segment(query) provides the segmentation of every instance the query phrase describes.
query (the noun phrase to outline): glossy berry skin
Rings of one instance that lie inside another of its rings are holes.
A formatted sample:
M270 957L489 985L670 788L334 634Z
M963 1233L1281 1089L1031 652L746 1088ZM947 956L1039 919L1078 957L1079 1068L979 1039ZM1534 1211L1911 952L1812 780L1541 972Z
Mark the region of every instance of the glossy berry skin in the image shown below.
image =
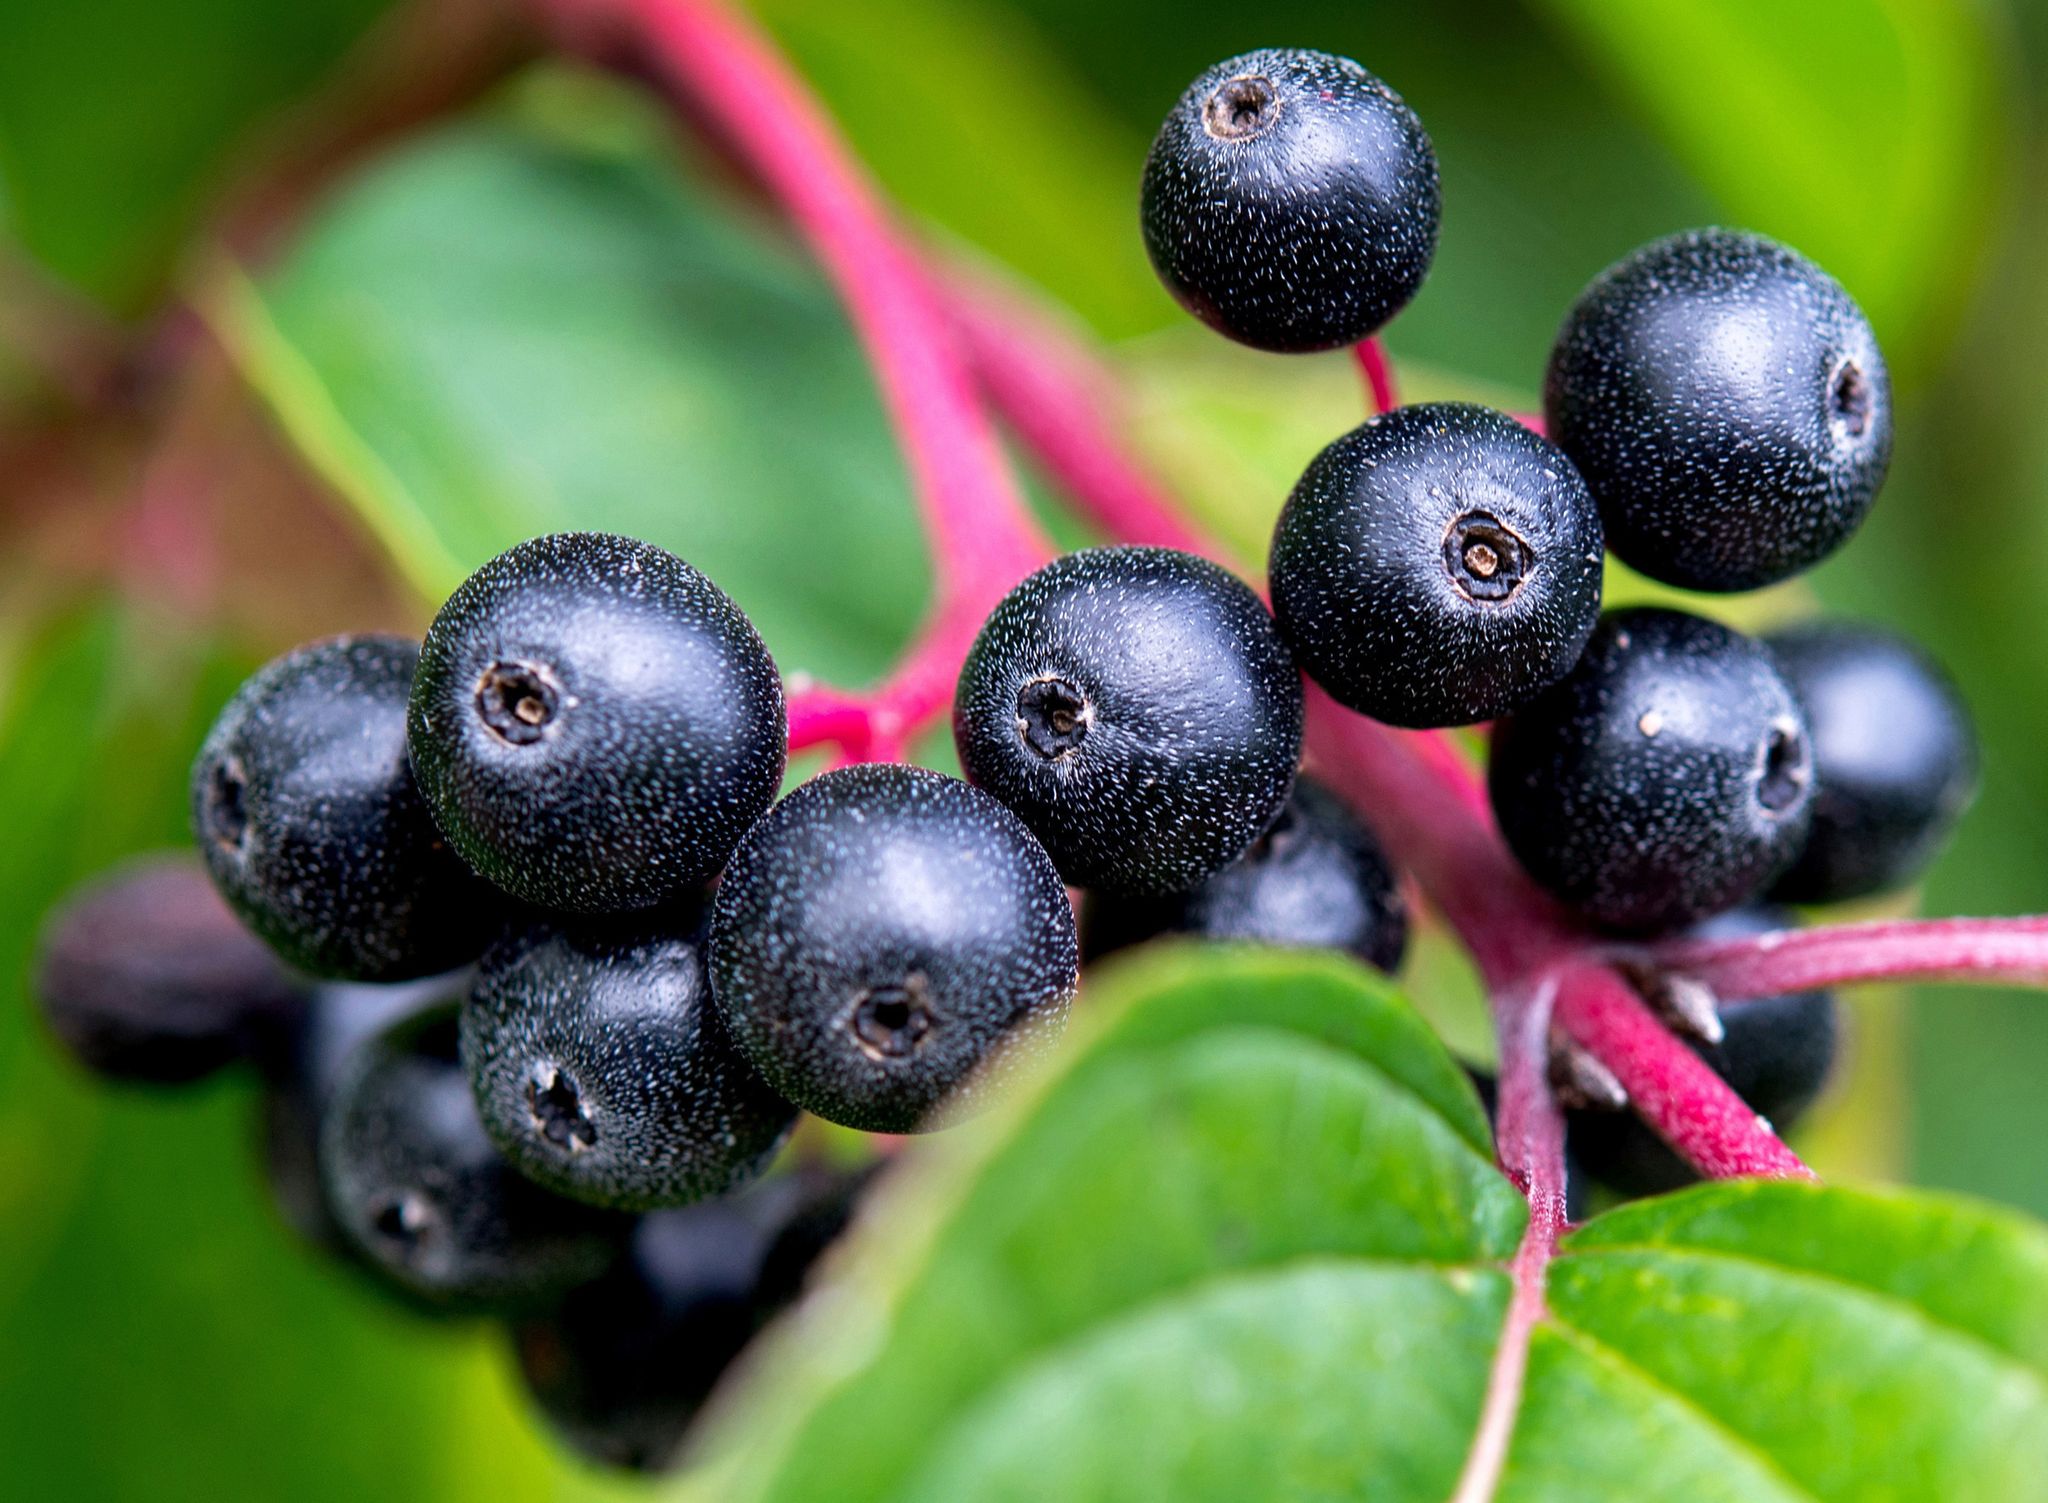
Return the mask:
M1975 794L1980 759L1970 715L1949 677L1916 645L1892 632L1858 623L1813 622L1765 638L1805 708L1813 740L1816 789L1812 826L1799 858L1775 883L1771 896L1784 902L1829 903L1876 894L1912 882L1940 850Z
M596 1204L641 1210L719 1195L759 1173L781 1144L797 1114L735 1049L712 1001L696 915L686 914L666 922L643 919L532 924L513 932L487 952L461 1019L461 1048L487 1132L516 1168L548 1189Z
M1886 475L1894 430L1887 369L1868 322L1840 285L1807 259L1759 235L1710 228L1679 234L1646 247L1600 274L1570 311L1553 350L1544 387L1548 434L1577 464L1602 511L1608 547L1634 569L1669 584L1709 591L1749 590L1787 578L1827 557L1859 526Z
M785 704L775 665L745 615L713 582L677 557L651 545L607 534L577 533L534 538L497 557L468 579L445 604L428 632L408 722L413 765L433 811L456 848L485 877L530 904L578 913L649 908L700 886L719 871L740 836L776 796L786 753Z
M267 665L243 685L218 717L197 758L191 781L191 824L210 875L226 901L287 963L316 977L394 982L437 973L475 959L499 921L500 901L458 859L434 824L407 767L405 715L420 648L405 638L373 635L336 637L301 647Z
M1028 829L993 798L957 780L911 766L867 764L824 773L784 798L743 841L718 889L710 946L714 993L734 1039L775 1089L808 1111L844 1126L899 1134L945 1125L971 1106L994 1068L1049 1041L1062 1026L1077 978L1078 958L1072 911L1054 865Z
M1552 893L1598 923L1635 932L1672 930L1738 905L1757 893L1796 856L1810 820L1813 793L1810 737L1800 705L1763 645L1717 623L1671 610L1638 607L1605 617L1571 675L1495 727L1489 776L1492 805L1504 837L1527 872Z
M543 1304L605 1271L630 1227L630 1219L557 1196L516 1173L485 1134L458 1053L454 1012L438 1011L407 1019L353 1051L327 1105L320 1132L322 1180L329 1212L365 1265L398 1290L431 1307L477 1313L510 1312Z
M188 856L159 856L134 861L74 889L53 911L42 932L32 989L49 1029L81 1064L102 1077L172 1085L196 1080L247 1057L262 1030L283 1025L302 1008L302 988L224 904L198 862Z
M260 1113L260 1149L264 1176L279 1218L306 1243L338 1258L361 1261L330 1210L320 1171L319 1135L326 1109L358 1050L403 1021L430 1013L449 1014L469 992L473 973L465 970L436 977L394 984L324 983L311 989L287 1022L264 1029L254 1054L263 1085Z
M514 1350L528 1391L556 1435L590 1461L625 1469L653 1472L674 1463L701 1406L758 1331L797 1295L803 1273L846 1224L862 1176L806 1168L775 1176L734 1197L651 1213L639 1222L627 1256L601 1279L571 1291L554 1310L518 1323L513 1330Z
M1083 913L1083 954L1090 962L1123 948L1171 935L1289 947L1340 949L1389 974L1399 969L1407 943L1409 917L1391 868L1377 839L1340 801L1318 785L1302 777L1276 821L1242 859L1187 893L1135 898L1091 893Z
M1831 992L1813 991L1768 998L1722 1002L1719 1011L1726 1037L1718 1046L1688 1039L1689 1046L1781 1134L1794 1128L1823 1089L1839 1051L1838 1003ZM1567 1113L1568 1149L1586 1176L1625 1198L1663 1193L1695 1182L1700 1176L1632 1113L1580 1108ZM1705 939L1746 938L1791 927L1790 916L1768 907L1750 906L1724 914L1695 928L1690 937Z
M1187 311L1234 340L1270 351L1307 352L1356 343L1384 325L1418 291L1434 255L1440 215L1439 175L1433 147L1418 118L1394 91L1350 59L1302 49L1267 49L1228 59L1197 77L1163 123L1144 168L1140 215L1147 251L1166 288Z
M1560 679L1574 665L1599 616L1603 557L1599 516L1575 468L1553 445L1502 413L1467 403L1409 405L1373 419L1328 446L1308 467L1280 514L1270 550L1269 577L1275 618L1304 671L1343 705L1385 722L1408 727L1449 726L1497 718Z
M1280 811L1300 757L1303 708L1299 676L1272 619L1253 591L1226 570L1188 554L1151 546L1086 549L1047 564L1015 588L986 621L963 666L955 698L954 739L967 777L1017 813L1045 845L1068 884L1125 893L1185 891L1239 858Z

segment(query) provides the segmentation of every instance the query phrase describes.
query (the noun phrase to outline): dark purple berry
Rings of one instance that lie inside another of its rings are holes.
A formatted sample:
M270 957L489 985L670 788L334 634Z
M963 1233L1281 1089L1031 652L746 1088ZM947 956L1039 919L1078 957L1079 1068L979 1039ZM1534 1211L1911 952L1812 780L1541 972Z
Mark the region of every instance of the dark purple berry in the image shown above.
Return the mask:
M745 616L710 580L679 558L649 544L607 534L573 533L537 538L502 554L469 578L444 605L427 634L409 725L413 765L437 819L458 850L483 875L526 902L559 910L606 912L652 907L698 888L718 872L742 834L776 796L786 753L785 701L772 659Z
M1636 931L1671 930L1738 905L1756 894L1796 856L1810 819L1813 796L1812 744L1800 705L1764 646L1717 623L1671 610L1638 607L1605 617L1577 666L1562 682L1496 726L1489 773L1492 806L1504 836L1525 869L1551 892L1600 924Z
M512 1334L521 1376L551 1429L578 1453L603 1465L651 1472L675 1464L697 1412L758 1331L796 1297L804 1272L846 1225L862 1176L808 1168L775 1176L733 1198L651 1213L640 1220L628 1255L600 1280L571 1291L553 1311L517 1323Z
M74 889L45 922L32 988L48 1026L76 1059L99 1075L126 1080L172 1084L196 1080L245 1057L262 1031L286 1025L303 1007L302 990L271 952L245 928L216 892L198 861L186 856L156 856L132 862Z
M528 1177L567 1196L625 1210L677 1205L725 1192L759 1173L796 1120L796 1109L772 1091L730 1041L710 995L697 914L678 917L534 924L513 932L487 952L461 1022L462 1050L486 1129L506 1157Z
M1225 570L1191 555L1153 546L1086 549L1049 563L1017 586L990 615L963 665L954 706L955 743L968 778L1013 810L1041 840L1069 884L1120 892L1170 892L1190 888L1239 858L1274 818L1285 800L1300 756L1303 706L1299 675L1269 613L1249 587Z
M357 1050L405 1020L433 1012L450 1013L471 988L472 972L467 971L396 984L328 983L313 987L287 1025L267 1030L255 1054L263 1081L260 1147L265 1178L281 1220L306 1243L335 1257L361 1261L331 1212L320 1174L319 1134L326 1109Z
M1050 1039L1063 1023L1077 977L1078 959L1072 910L1053 863L1027 828L996 800L960 781L910 766L869 764L823 773L782 800L743 841L718 889L711 943L711 972L716 998L736 1042L775 1089L808 1111L844 1126L901 1134L947 1124L970 1105L994 1068Z
M1177 935L1289 947L1340 949L1389 974L1399 969L1406 945L1409 919L1397 883L1377 839L1343 804L1319 786L1302 777L1275 822L1242 859L1187 893L1138 897L1091 894L1084 910L1083 951L1089 961L1157 937Z
M1816 789L1812 825L1799 858L1772 887L1772 897L1784 902L1829 903L1872 895L1912 882L1941 849L1976 792L1979 758L1971 717L1949 677L1916 645L1892 632L1866 625L1814 621L1765 638L1804 707L1811 731Z
M331 1216L369 1268L399 1290L433 1308L496 1313L542 1305L606 1270L631 1226L630 1219L555 1195L520 1175L501 1157L485 1132L459 1059L455 1013L445 1009L408 1018L353 1051L329 1100L320 1133L322 1180Z
M1599 275L1568 314L1551 357L1544 395L1549 435L1578 466L1602 513L1609 549L1642 574L1686 588L1727 592L1761 587L1805 570L1839 547L1861 523L1886 475L1894 430L1888 374L1869 323L1843 289L1809 260L1759 235L1711 228L1679 234L1645 247Z
M1603 557L1599 516L1575 468L1556 447L1506 415L1468 403L1408 406L1374 418L1329 446L1309 466L1279 516L1268 568L1275 618L1302 668L1340 703L1383 722L1412 727L1448 726L1497 718L1558 680L1576 661L1599 616Z
M417 792L406 758L405 714L420 650L414 642L393 636L343 636L306 645L270 663L242 686L215 722L195 764L190 792L194 834L214 882L233 910L288 963L317 977L393 982L445 971L474 959L498 924L501 902L450 850Z
M1146 249L1167 290L1191 313L1228 337L1259 348L1285 352L1315 351L1356 343L1387 323L1418 291L1434 255L1441 209L1434 149L1418 118L1394 91L1350 59L1302 49L1266 49L1220 62L1196 79L1163 123L1144 168L1141 213Z

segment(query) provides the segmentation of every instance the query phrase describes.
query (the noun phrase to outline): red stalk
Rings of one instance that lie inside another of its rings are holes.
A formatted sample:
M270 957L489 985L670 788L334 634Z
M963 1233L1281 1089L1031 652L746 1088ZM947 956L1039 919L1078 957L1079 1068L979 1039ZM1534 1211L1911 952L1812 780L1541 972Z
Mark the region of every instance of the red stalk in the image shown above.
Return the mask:
M2048 987L2048 916L1890 920L1789 930L1750 938L1721 941L1674 941L1654 946L1647 952L1659 965L1697 979L1725 998L1761 997L1839 985L1872 982L1938 981Z
M1380 342L1376 336L1365 339L1351 348L1363 376L1373 414L1385 414L1400 405L1393 371Z
M918 643L886 684L864 702L831 690L814 702L793 696L791 723L812 744L830 738L849 751L858 739L867 754L900 749L907 736L946 708L957 668L982 620L1010 587L1050 556L1051 546L1029 514L943 311L904 234L814 98L767 41L720 0L540 0L568 40L583 44L624 34L693 115L712 128L788 216L837 289L868 355L903 447L934 555L938 599ZM862 702L870 715L865 727L851 713Z

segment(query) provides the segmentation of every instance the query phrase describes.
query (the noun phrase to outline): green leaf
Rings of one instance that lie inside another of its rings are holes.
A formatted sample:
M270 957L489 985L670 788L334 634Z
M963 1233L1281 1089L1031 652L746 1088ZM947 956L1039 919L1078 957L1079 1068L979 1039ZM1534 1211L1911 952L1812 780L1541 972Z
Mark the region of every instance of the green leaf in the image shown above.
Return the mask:
M0 223L63 278L118 306L134 305L159 282L202 195L222 174L222 159L263 113L280 108L328 68L386 6L382 0L72 0L64 5L10 5L0 48Z
M484 559L526 537L563 528L616 530L672 548L718 579L752 616L783 667L851 684L879 674L922 613L930 573L899 458L856 343L827 288L793 248L688 187L655 130L610 92L583 87L574 134L556 128L543 100L518 117L465 123L424 139L374 167L325 210L279 270L257 287L231 280L215 311L240 361L300 447L334 484L425 597L435 603Z
M1897 357L1915 356L1954 319L1997 194L2010 105L2009 80L1988 8L1942 0L1812 0L1792 6L1773 0L1644 0L1621 6L1599 0L1543 0L1543 7L1575 34L1738 222L1786 240L1830 269L1859 298Z
M1488 1388L1524 1206L1488 1160L1483 1121L1461 1071L1387 983L1333 957L1181 947L1138 957L1091 988L1080 1028L1056 1069L980 1123L914 1149L864 1213L820 1288L773 1334L677 1497L724 1500L1065 1500L1445 1499L1459 1478ZM2031 1499L2048 1460L2048 1232L1959 1202L1789 1184L1734 1184L1634 1205L1572 1235L1554 1265L1499 1497L1522 1503L1599 1499Z

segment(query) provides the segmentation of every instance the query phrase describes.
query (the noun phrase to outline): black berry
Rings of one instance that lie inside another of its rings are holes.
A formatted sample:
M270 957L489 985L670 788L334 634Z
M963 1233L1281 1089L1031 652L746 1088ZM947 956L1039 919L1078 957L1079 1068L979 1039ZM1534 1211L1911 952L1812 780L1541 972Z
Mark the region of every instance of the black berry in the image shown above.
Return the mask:
M742 611L712 582L685 562L654 546L606 534L559 534L523 543L485 565L451 596L428 631L409 719L413 765L433 811L456 848L485 876L522 900L563 911L604 912L650 907L700 886L719 870L741 835L774 799L787 751L784 699L773 661Z
M648 1472L673 1464L700 1407L760 1328L795 1297L804 1271L846 1224L861 1176L803 1169L766 1180L736 1197L651 1213L640 1221L627 1256L600 1280L571 1291L553 1311L520 1322L514 1329L515 1353L528 1390L555 1433L582 1455L605 1465Z
M1574 466L1553 445L1505 415L1477 405L1445 403L1404 407L1373 419L1322 450L1299 481L1275 525L1269 569L1274 615L1301 668L1341 703L1381 721L1409 727L1446 726L1496 718L1562 677L1576 661L1599 616L1603 557L1599 516Z
M66 897L45 924L32 988L52 1033L88 1068L109 1078L178 1084L198 1079L246 1056L260 1031L281 1025L303 1007L301 988L225 905L198 862L189 857L162 856L135 861L80 887Z
M1161 280L1184 308L1225 335L1258 348L1288 352L1328 349L1362 340L1388 321L1419 289L1434 255L1440 214L1439 173L1432 144L1415 115L1391 88L1349 59L1302 49L1267 49L1220 62L1196 79L1163 123L1144 168L1141 211L1145 244Z
M1718 1009L1725 1035L1718 1046L1688 1039L1689 1046L1781 1134L1795 1126L1824 1087L1837 1055L1839 1030L1835 997L1827 991L1813 991L1768 998L1723 1002ZM1662 1193L1693 1183L1700 1176L1631 1112L1585 1108L1568 1112L1568 1146L1578 1165L1590 1179L1627 1198ZM1691 936L1704 939L1748 938L1789 927L1787 914L1755 905L1724 914L1695 928Z
M1551 356L1544 394L1549 434L1580 468L1604 518L1608 546L1629 565L1658 580L1693 589L1733 591L1768 585L1810 567L1843 543L1863 519L1887 472L1893 431L1889 377L1868 321L1841 287L1811 262L1762 236L1704 229L1656 241L1601 274L1570 311Z
M1951 680L1921 649L1896 634L1869 625L1818 622L1789 629L1765 640L1803 704L1811 731L1816 788L1812 826L1798 860L1773 886L1772 897L1787 902L1826 903L1867 896L1913 881L1938 852L1975 794L1979 758L1971 718Z
M1638 607L1605 617L1577 667L1560 683L1498 725L1492 744L1489 785L1496 818L1515 855L1538 882L1600 924L1641 931L1673 929L1740 904L1759 891L1795 857L1809 824L1813 793L1811 738L1798 702L1763 645L1716 623L1671 610Z
M822 774L781 801L743 841L717 891L710 966L716 997L735 1040L774 1087L800 1106L833 1122L870 1131L907 1132L943 1125L934 1115L943 1103L950 1121L992 1066L1050 1038L1064 1021L1079 963L1071 908L1053 863L1028 829L993 798L957 780L905 765L862 765Z
M1409 920L1396 881L1377 839L1339 800L1303 777L1276 821L1242 859L1187 893L1138 897L1091 894L1084 910L1083 951L1089 961L1164 934L1292 947L1341 949L1389 974L1398 969L1406 947Z
M1057 560L1025 579L990 615L967 658L955 694L954 737L966 775L1017 813L1044 844L1069 884L1122 892L1185 891L1240 857L1285 802L1300 755L1303 707L1299 676L1270 616L1253 591L1227 571L1191 555L1149 546L1089 549Z
M421 651L415 642L392 636L346 636L308 644L270 663L240 688L215 723L195 763L190 797L194 833L212 878L229 905L288 963L315 976L392 982L444 971L475 958L498 922L499 900L449 849L414 784L406 753L406 705Z
M462 1051L487 1131L516 1168L550 1189L584 1200L628 1209L680 1204L725 1192L758 1172L779 1146L797 1114L735 1049L713 1004L695 914L665 924L643 920L529 925L488 950L461 1020Z
M553 1194L518 1174L499 1154L485 1132L458 1056L456 1014L446 1009L409 1018L353 1051L328 1103L319 1134L323 1184L330 1214L367 1265L400 1290L431 1306L472 1311L514 1310L543 1303L605 1271L630 1225L630 1220Z
M255 1055L264 1085L260 1113L262 1163L266 1181L281 1219L308 1244L340 1258L361 1261L330 1211L320 1172L319 1135L326 1108L358 1049L405 1020L432 1012L449 1013L470 990L472 975L467 971L396 984L328 983L312 988L287 1025L265 1030Z

